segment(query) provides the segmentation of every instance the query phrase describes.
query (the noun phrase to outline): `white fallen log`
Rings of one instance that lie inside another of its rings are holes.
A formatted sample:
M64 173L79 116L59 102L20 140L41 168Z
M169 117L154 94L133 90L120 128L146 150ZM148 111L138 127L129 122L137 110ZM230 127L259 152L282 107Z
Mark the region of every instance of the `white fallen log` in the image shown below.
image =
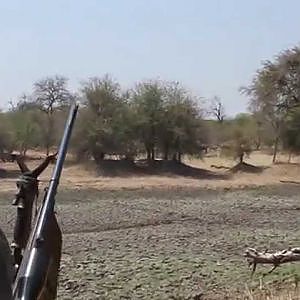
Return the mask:
M276 252L270 253L266 250L265 252L260 252L253 248L248 248L245 252L244 256L245 256L249 264L249 266L253 266L252 269L252 275L253 275L256 269L257 264L273 264L273 268L266 274L269 274L274 271L277 267L284 263L299 261L300 261L300 248L291 248Z

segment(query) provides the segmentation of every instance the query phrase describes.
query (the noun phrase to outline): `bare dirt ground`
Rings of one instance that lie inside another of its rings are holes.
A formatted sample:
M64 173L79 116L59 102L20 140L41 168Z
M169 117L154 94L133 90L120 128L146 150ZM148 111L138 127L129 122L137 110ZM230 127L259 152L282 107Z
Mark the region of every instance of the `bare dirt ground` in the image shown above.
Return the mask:
M146 176L142 175L134 175L118 177L109 177L97 176L93 163L84 166L80 165L69 165L64 170L61 185L68 188L83 189L91 188L99 190L109 190L151 188L172 188L177 187L213 189L225 188L225 189L250 187L272 185L280 183L280 180L285 181L300 181L300 156L294 157L291 164L287 163L287 155L278 155L279 164L272 165L272 157L267 154L259 152L254 152L246 162L266 169L261 174L241 173L230 176L225 179L209 179L201 178L201 180L187 176L177 176L171 173L170 174ZM184 162L191 166L212 171L218 174L227 174L228 171L211 167L213 165L232 167L236 162L229 159L221 158L214 155L206 157L202 160L198 160L186 158ZM15 191L15 179L18 174L15 163L6 163L4 164L0 162L0 169L5 168L9 174L4 178L0 178L0 187L1 191ZM52 170L51 165L40 177L42 187L46 185L51 175ZM37 161L29 162L29 166L33 167L39 163Z
M200 180L184 177L160 176L116 178L94 178L89 171L77 166L69 166L65 170L57 198L57 211L64 235L63 255L58 299L227 299L270 299L270 293L277 294L276 289L289 284L289 293L294 291L300 277L299 264L290 264L281 267L272 274L263 279L263 291L257 290L262 274L269 269L260 266L254 278L250 280L250 272L243 257L243 251L249 246L261 249L277 250L300 245L300 208L299 199L300 185L288 184L280 184L280 180L297 180L299 176L299 166L295 164L289 166L281 164L268 168L261 174L236 174L228 180ZM0 179L0 225L11 239L15 209L10 204L14 194L14 175L10 178ZM216 165L216 158L206 158L204 162L192 161L193 164L208 168L213 161ZM286 289L282 298L277 299L299 299L288 296ZM268 166L267 159L261 158L261 162L255 164ZM49 179L51 169L42 176L42 179ZM4 164L9 171L14 169L13 164ZM224 165L230 161L219 161Z

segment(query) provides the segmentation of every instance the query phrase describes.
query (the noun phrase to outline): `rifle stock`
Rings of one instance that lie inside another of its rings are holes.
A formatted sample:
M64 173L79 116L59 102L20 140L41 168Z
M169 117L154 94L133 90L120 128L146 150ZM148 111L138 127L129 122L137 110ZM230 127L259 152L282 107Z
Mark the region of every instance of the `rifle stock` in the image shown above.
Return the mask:
M55 197L65 158L72 130L78 109L78 105L74 105L70 110L69 115L59 149L57 160L51 179L42 204L39 210L37 218L25 249L22 261L16 276L13 288L13 299L16 300L46 300L55 299L57 294L57 283L60 264L62 241L62 235L54 213Z

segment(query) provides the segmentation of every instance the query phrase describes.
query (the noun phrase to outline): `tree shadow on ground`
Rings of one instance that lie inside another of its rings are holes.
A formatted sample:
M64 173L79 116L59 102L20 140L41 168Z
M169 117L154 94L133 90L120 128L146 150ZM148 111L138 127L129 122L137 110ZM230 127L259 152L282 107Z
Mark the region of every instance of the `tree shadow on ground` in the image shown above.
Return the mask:
M300 166L300 162L288 162L278 161L273 164L277 165L290 166Z
M0 169L0 179L5 178L10 178L8 179L14 178L18 178L21 174L20 170L8 170L1 168Z
M126 160L103 160L97 167L98 175L107 176L111 177L116 176L127 177L139 175L156 175L173 177L174 176L180 176L193 178L198 179L207 179L222 180L229 179L230 175L228 174L214 172L204 169L193 167L177 161L169 160L154 160L156 161L139 160L135 162Z
M236 173L240 172L247 173L255 173L253 174L261 173L266 169L269 167L263 166L257 166L249 164L244 162L240 162L229 170L230 173Z

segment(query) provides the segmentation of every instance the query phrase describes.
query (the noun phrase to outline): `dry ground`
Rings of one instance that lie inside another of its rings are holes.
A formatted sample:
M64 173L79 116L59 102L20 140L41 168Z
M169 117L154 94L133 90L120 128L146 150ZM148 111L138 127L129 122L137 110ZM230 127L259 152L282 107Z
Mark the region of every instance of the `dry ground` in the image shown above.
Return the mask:
M239 173L225 180L220 179L216 180L208 179L196 179L189 177L176 176L171 174L162 176L140 176L113 177L115 178L107 177L97 176L93 164L83 166L79 165L70 165L64 169L61 185L78 189L82 189L90 188L102 190L136 189L145 188L172 188L177 187L214 189L223 188L227 189L234 188L241 188L257 186L273 185L280 183L280 180L287 181L291 180L300 182L300 157L293 157L291 164L286 163L288 159L287 155L279 155L280 164L272 165L272 157L267 154L259 152L254 152L249 159L245 160L249 163L267 168L260 174L253 174ZM186 158L185 161L188 165L213 171L220 175L227 171L212 168L211 165L219 165L231 167L236 163L228 159L213 156L211 157L205 157L203 160ZM5 163L5 165L0 162L0 169L4 167L12 172L12 178L0 178L0 187L1 191L15 191L16 163ZM42 186L47 184L52 171L51 166L41 175ZM38 163L36 161L29 163L32 167Z
M95 178L90 171L78 166L66 167L57 198L58 214L64 235L64 243L59 295L59 299L203 299L223 299L300 299L296 286L300 277L300 265L290 264L282 267L272 274L264 278L261 291L259 287L261 275L268 269L260 267L255 277L251 280L249 270L243 257L243 252L247 246L252 246L261 249L282 249L289 246L299 246L300 208L299 199L300 185L279 184L280 180L300 180L299 166L281 164L268 168L261 174L235 174L230 180L201 180L171 176L160 177L156 176L117 178ZM0 180L0 224L10 238L13 225L15 210L10 204L15 189L14 178ZM228 165L232 162L214 157L199 161L188 161L202 168L207 168L212 164ZM270 155L254 154L249 162L259 165L270 166ZM5 164L6 169L14 170L13 164ZM50 169L41 178L49 179ZM276 290L286 286L290 287L282 292ZM275 298L270 294L281 294L281 298Z

